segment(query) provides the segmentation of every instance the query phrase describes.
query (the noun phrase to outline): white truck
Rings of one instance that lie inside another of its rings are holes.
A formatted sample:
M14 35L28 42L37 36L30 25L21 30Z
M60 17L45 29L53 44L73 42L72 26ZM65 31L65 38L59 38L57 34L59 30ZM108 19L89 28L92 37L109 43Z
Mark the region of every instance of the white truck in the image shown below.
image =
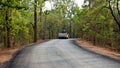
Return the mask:
M67 30L64 30L58 34L58 38L61 39L68 39L69 38L69 34L65 31Z

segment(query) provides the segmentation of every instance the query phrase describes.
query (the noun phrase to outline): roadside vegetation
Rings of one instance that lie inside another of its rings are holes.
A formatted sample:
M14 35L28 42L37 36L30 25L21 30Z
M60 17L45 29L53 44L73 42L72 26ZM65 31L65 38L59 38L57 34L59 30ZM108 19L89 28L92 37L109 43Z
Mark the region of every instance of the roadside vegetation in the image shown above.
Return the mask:
M0 0L0 59L4 61L2 62L0 62L0 66L6 61L8 61L13 53L17 50L24 45L30 44L31 43L36 42L41 39L43 39L42 41L46 39L54 39L58 38L58 34L62 29L66 29L69 33L71 38L80 38L85 40L90 41L95 45L97 46L104 47L108 48L120 53L120 0L84 0L84 5L83 3L82 8L78 7L78 5L73 1L75 0ZM46 2L52 3L51 4L51 9L49 10L45 9L44 5L45 7ZM2 58L8 58L8 60Z
M82 7L83 8L79 8L77 4L72 0L13 0L0 0L0 48L9 48L24 45L34 42L35 42L39 39L54 39L58 38L58 34L63 28L67 30L72 38L79 38L84 39L90 41L94 43L94 45L100 44L100 46L114 49L118 51L120 51L120 6L120 0L84 0L84 3ZM51 10L44 10L44 7L46 2L48 2L52 3L51 6Z
M76 26L78 30L75 31L79 31L76 34L83 39L93 42L94 46L95 45L99 44L100 46L112 49L118 52L120 52L120 41L119 43L120 39L120 0L103 0L105 1L101 0L85 0L85 2L83 6L83 9L81 10L76 9L76 14L73 19L75 24L77 24Z

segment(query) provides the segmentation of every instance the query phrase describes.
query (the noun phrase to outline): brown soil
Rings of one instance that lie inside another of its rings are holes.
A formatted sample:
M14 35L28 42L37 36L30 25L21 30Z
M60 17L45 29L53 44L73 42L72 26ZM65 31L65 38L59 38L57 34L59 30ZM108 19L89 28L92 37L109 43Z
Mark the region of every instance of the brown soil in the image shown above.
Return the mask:
M25 46L18 46L20 47L8 48L4 49L0 49L0 68L3 68L3 65L11 59L13 54L18 50L23 47ZM43 40L38 40L37 43L43 42ZM33 44L32 42L31 44Z
M118 53L114 51L111 50L111 49L98 46L97 44L97 46L93 45L94 44L89 41L83 40L77 40L77 41L80 45L81 46L93 51L97 52L97 53L109 56L113 58L120 59L120 53Z
M5 64L5 62L9 61L12 57L12 55L20 48L9 48L5 49L1 49L0 52L0 68L2 68L3 64Z

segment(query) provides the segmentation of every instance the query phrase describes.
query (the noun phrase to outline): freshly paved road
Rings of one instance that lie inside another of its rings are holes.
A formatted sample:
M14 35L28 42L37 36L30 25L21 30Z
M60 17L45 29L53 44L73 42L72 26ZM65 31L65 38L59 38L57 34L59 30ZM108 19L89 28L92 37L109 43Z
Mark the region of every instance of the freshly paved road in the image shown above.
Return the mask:
M61 39L63 40L57 39L55 40L51 40L47 42L39 44L33 46L27 47L13 60L13 63L8 67L11 68L120 68L120 63L111 59L103 57L103 56L93 53L86 51L83 49L79 47L74 44L73 44L72 40L67 40Z

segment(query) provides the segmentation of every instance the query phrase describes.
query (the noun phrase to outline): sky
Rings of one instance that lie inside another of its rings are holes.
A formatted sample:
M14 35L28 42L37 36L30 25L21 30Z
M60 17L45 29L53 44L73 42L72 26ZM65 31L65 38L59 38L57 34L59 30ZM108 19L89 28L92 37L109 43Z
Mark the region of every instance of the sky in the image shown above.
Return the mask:
M44 10L42 11L47 10L51 10L51 9L53 6L53 2L46 1L45 4ZM84 0L75 0L75 2L81 9L84 2Z
M84 0L75 0L75 2L81 9L84 2Z

